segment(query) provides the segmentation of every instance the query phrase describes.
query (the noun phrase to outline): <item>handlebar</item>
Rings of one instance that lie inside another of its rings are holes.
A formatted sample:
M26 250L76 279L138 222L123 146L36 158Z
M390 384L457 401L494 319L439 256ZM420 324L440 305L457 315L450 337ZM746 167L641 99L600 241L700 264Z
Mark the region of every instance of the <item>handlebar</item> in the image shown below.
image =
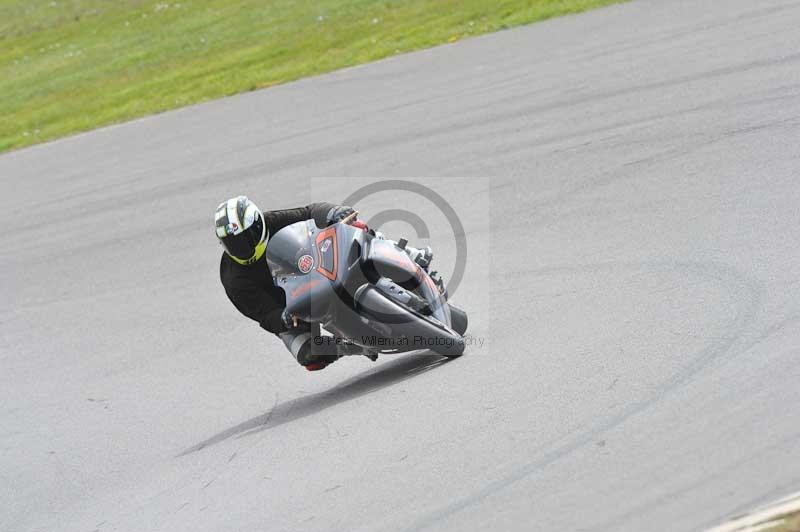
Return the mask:
M349 224L356 219L359 213L358 211L354 211L354 212L346 217L340 221L340 223L345 224Z

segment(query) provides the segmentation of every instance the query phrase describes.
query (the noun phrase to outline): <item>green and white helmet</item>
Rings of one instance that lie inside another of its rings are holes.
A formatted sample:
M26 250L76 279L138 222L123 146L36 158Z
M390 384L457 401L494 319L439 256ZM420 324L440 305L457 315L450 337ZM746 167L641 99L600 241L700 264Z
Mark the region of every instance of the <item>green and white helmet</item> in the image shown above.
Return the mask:
M239 264L246 265L253 264L263 256L266 250L267 229L263 213L254 203L244 196L239 196L230 199L217 207L215 214L215 229L216 235L230 257Z

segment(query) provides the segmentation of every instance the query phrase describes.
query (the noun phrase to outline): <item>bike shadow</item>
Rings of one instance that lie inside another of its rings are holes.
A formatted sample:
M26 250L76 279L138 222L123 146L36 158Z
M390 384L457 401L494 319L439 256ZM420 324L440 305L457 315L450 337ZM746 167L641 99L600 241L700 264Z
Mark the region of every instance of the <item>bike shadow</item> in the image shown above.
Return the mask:
M408 355L352 377L327 390L287 401L276 405L268 412L230 428L180 453L177 457L182 457L215 445L234 437L241 438L253 435L318 413L333 406L361 397L440 367L453 360L429 353L422 353L414 355Z

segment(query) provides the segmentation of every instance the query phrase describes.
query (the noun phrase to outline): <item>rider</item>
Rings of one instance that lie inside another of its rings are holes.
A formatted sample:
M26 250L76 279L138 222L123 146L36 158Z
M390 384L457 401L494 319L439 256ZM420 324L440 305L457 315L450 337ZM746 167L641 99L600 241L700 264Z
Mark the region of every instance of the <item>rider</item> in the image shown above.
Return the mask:
M296 328L292 319L285 311L285 294L282 289L274 285L265 256L270 237L286 226L299 222L313 219L318 227L325 227L342 220L355 212L351 207L322 202L292 209L269 211L262 211L244 195L229 199L217 207L214 218L216 235L224 249L220 266L220 277L228 298L241 313L259 323L262 328L279 336L300 365L311 371L322 370L345 354L364 353L362 348L345 344L329 343L319 346L313 344L314 336L319 336L319 324L300 323ZM430 247L419 249L406 246L406 250L416 263L427 270L433 257Z

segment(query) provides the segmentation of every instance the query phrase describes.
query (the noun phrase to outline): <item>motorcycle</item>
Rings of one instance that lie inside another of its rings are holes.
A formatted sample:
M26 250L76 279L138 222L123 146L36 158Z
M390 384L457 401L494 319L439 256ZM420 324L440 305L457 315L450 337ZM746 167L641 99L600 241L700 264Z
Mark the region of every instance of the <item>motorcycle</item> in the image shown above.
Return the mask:
M270 238L267 253L267 261L276 286L282 287L286 295L286 311L296 320L319 324L333 335L333 341L357 345L374 354L392 354L427 349L450 358L461 357L465 348L464 335L468 326L468 318L465 312L449 303L445 283L434 273L428 273L413 261L404 250L407 241L402 240L397 243L377 237L354 213L342 221L322 229L312 220L296 223L282 229Z

